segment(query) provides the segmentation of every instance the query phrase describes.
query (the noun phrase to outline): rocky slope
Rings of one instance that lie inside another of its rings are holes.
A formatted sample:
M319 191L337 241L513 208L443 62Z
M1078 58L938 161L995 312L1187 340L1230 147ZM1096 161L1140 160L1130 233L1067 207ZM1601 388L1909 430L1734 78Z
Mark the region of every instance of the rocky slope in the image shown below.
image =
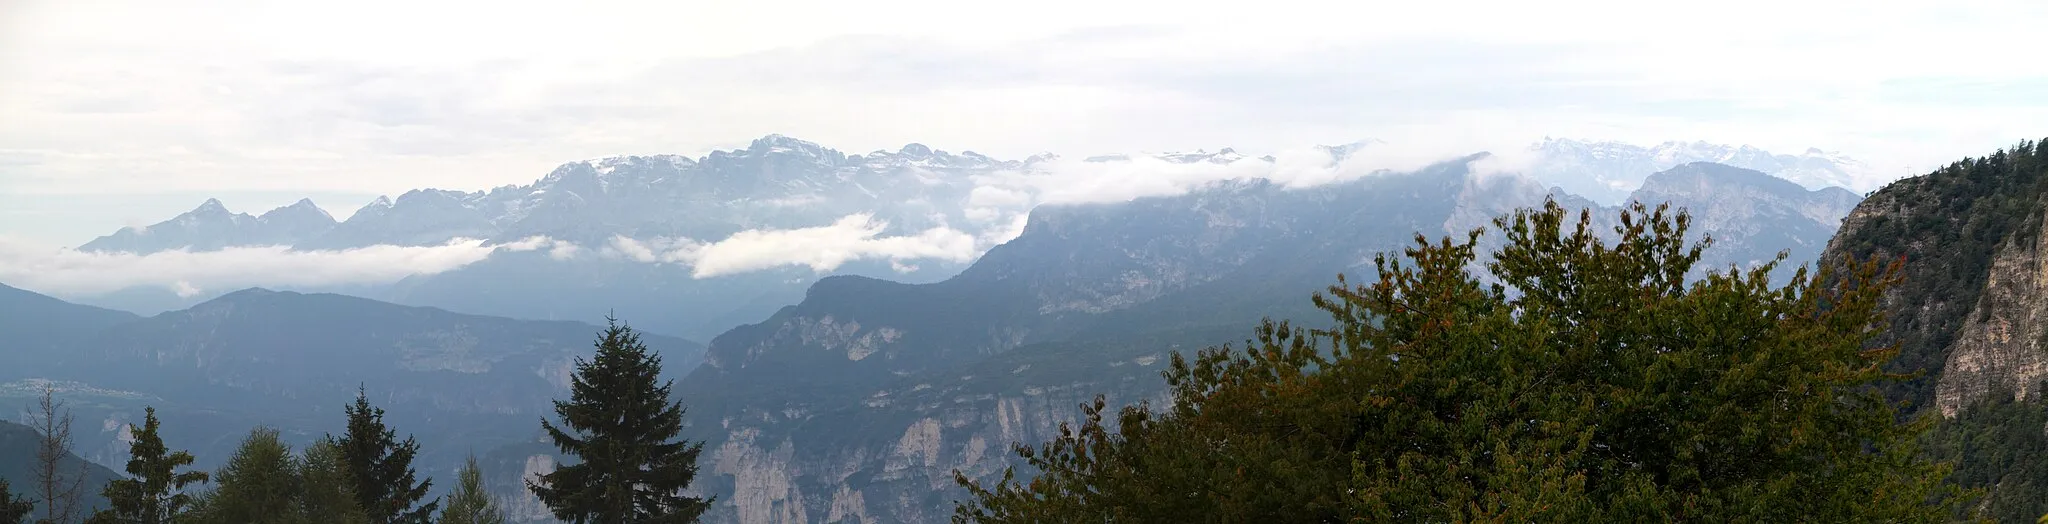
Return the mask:
M2041 421L2048 416L2048 319L2048 236L2041 233L2048 211L2048 153L2039 142L2024 142L1987 156L1962 160L1926 175L1898 181L1877 192L1853 211L1823 257L1828 266L1874 258L1898 263L1902 280L1888 291L1884 304L1889 319L1876 342L1899 349L1888 370L1913 377L1885 388L1890 397L1939 416L1940 422L1927 438L1930 453L1956 466L1949 481L1986 494L1971 506L2003 522L2032 522L2048 508L2048 442Z
M937 283L913 285L859 277L832 277L817 282L801 303L712 340L704 364L676 386L691 407L689 437L708 441L699 487L721 498L712 520L732 522L925 522L945 520L954 497L952 471L984 479L1015 463L1010 445L1047 440L1098 393L1114 405L1165 400L1159 372L1171 354L1243 339L1261 317L1317 320L1307 297L1344 271L1362 279L1374 253L1403 247L1418 232L1435 237L1483 225L1492 217L1552 196L1533 180L1511 176L1472 176L1466 166L1474 157L1407 174L1385 174L1324 186L1291 189L1260 180L1213 184L1189 194L1110 204L1043 206L1033 212L1022 235L992 250L960 275ZM1754 172L1709 165L1656 176L1661 193L1641 192L1642 200L1678 200L1727 238L1726 246L1708 251L1711 259L1735 263L1803 245L1820 245L1832 229L1829 194L1810 192ZM498 486L522 508L539 508L517 491L519 476L547 471L560 458L531 443L494 451ZM1743 220L1799 220L1801 224L1776 230Z
M269 211L259 216L231 212L217 199L208 199L197 208L166 221L139 229L127 228L80 246L79 251L103 252L151 253L170 250L208 251L243 246L295 245L323 235L335 228L337 223L331 216L308 199Z
M2037 143L2024 143L1982 158L1967 159L1924 176L1902 180L1885 187L1855 209L1824 257L1829 263L1874 257L1903 261L1904 281L1887 296L1891 320L1883 341L1901 346L1894 370L1922 375L1892 390L1896 397L1939 409L1946 417L1993 392L2025 399L2048 375L2048 348L2044 348L2044 321L2048 321L2048 262L2044 262L2041 225L2047 206L2048 163Z

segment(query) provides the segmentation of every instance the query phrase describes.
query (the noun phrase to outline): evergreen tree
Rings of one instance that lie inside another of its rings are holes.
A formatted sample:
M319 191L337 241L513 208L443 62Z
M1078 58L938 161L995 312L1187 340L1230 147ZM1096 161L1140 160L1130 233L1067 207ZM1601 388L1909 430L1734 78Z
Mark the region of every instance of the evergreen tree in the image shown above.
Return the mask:
M1268 321L1242 349L1209 348L1190 361L1176 354L1166 374L1175 404L1157 414L1145 404L1125 408L1107 423L1099 397L1079 427L1063 426L1056 440L1016 450L1040 476L1023 483L1010 471L991 487L955 474L974 497L956 509L955 521L980 522L1371 522L1530 521L1557 522L1928 522L1946 520L1958 497L1940 482L1948 468L1922 459L1915 443L1932 420L1902 422L1874 386L1896 378L1882 370L1895 348L1867 348L1882 320L1879 305L1898 268L1871 261L1809 277L1803 268L1781 289L1770 284L1773 263L1745 271L1710 272L1701 282L1684 281L1704 245L1685 241L1690 218L1636 205L1623 213L1610 245L1581 213L1575 227L1555 202L1495 221L1506 241L1485 266L1497 284L1475 275L1477 230L1462 242L1418 240L1402 259L1379 257L1375 283L1352 286L1343 278L1313 301L1335 321L1330 329L1311 331Z
M26 520L28 515L33 512L34 508L33 502L16 497L13 493L6 479L0 477L0 524L23 524Z
M660 356L650 353L633 330L608 317L608 326L596 342L596 354L588 361L578 358L569 401L555 401L555 411L562 421L561 428L543 418L542 426L562 452L580 457L581 463L564 466L527 486L560 519L574 523L693 522L709 507L710 500L681 494L694 478L702 443L677 440L685 411L680 403L670 400L671 384L660 379Z
M168 524L181 517L190 503L192 497L184 491L188 485L208 482L207 472L176 471L191 465L195 459L185 451L170 452L159 435L160 422L154 413L153 407L146 407L144 424L140 427L129 425L134 439L131 445L131 459L125 467L131 478L113 480L102 491L112 508L96 513L90 521L97 524Z
M355 402L345 408L348 424L344 435L335 440L354 484L354 493L359 505L375 524L409 524L429 522L439 503L438 499L421 504L431 486L431 479L417 480L411 462L418 452L418 443L410 436L401 442L396 439L395 432L383 423L384 410L369 405L365 391L360 390Z
M274 428L258 427L251 431L228 461L214 477L216 489L205 496L194 511L194 521L210 524L298 524L306 522L299 510L300 465Z
M458 475L458 483L448 497L438 524L505 524L505 517L495 500L483 485L482 474L476 458L470 455Z
M337 444L330 438L323 438L305 448L301 462L301 490L299 504L307 521L336 524L367 524L370 518L359 505L353 491L353 481Z

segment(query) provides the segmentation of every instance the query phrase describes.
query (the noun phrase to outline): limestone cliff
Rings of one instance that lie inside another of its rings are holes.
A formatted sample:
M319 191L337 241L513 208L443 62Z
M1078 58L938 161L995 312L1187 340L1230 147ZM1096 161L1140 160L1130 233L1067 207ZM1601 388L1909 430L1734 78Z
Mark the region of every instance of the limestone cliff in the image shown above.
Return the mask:
M1900 351L1891 370L1918 376L1887 388L1892 397L1935 408L1948 418L1994 391L2022 398L2048 378L2048 349L2042 346L2048 325L2048 240L2039 233L2048 202L2042 198L2048 165L2035 143L2025 143L1989 156L1965 160L1923 176L1897 181L1869 197L1845 218L1841 230L1822 257L1825 264L1838 267L1847 260L1885 259L1902 262L1903 281L1888 292L1885 305L1889 318L1878 343L1897 345Z

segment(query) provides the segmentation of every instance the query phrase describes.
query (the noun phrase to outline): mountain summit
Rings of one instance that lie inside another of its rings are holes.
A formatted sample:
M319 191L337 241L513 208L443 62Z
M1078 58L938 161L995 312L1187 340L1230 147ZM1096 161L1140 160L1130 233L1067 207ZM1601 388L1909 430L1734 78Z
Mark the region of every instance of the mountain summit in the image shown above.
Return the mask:
M171 250L207 251L242 246L292 245L325 233L337 224L332 216L307 199L269 211L260 216L230 212L220 200L210 198L194 209L171 219L141 229L125 228L110 235L101 237L79 247L80 252L123 252L143 254Z

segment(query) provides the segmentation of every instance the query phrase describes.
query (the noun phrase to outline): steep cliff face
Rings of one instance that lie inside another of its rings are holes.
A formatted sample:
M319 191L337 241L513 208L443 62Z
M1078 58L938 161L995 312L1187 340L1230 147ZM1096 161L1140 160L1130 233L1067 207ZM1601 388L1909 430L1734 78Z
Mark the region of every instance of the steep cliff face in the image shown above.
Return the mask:
M1900 347L1891 370L1919 376L1888 388L1893 397L1940 410L1946 417L1995 391L2021 396L2038 388L2041 379L2048 376L2048 359L2042 346L2048 310L2048 269L2041 232L2048 166L2037 143L2023 143L1992 155L1958 162L1930 174L1893 183L1867 199L1845 218L1843 227L1823 256L1824 263L1837 267L1846 260L1886 259L1902 261L1903 282L1891 290L1885 302L1890 322L1878 341Z
M2015 239L2002 246L1992 256L1981 295L1950 348L1936 387L1934 404L1945 417L1955 417L1963 407L1994 393L2009 394L2022 401L2039 392L2042 380L2048 377L2048 348L2042 348L2043 338L2048 336L2048 261L2042 257L2048 236L2037 235L2037 239Z

